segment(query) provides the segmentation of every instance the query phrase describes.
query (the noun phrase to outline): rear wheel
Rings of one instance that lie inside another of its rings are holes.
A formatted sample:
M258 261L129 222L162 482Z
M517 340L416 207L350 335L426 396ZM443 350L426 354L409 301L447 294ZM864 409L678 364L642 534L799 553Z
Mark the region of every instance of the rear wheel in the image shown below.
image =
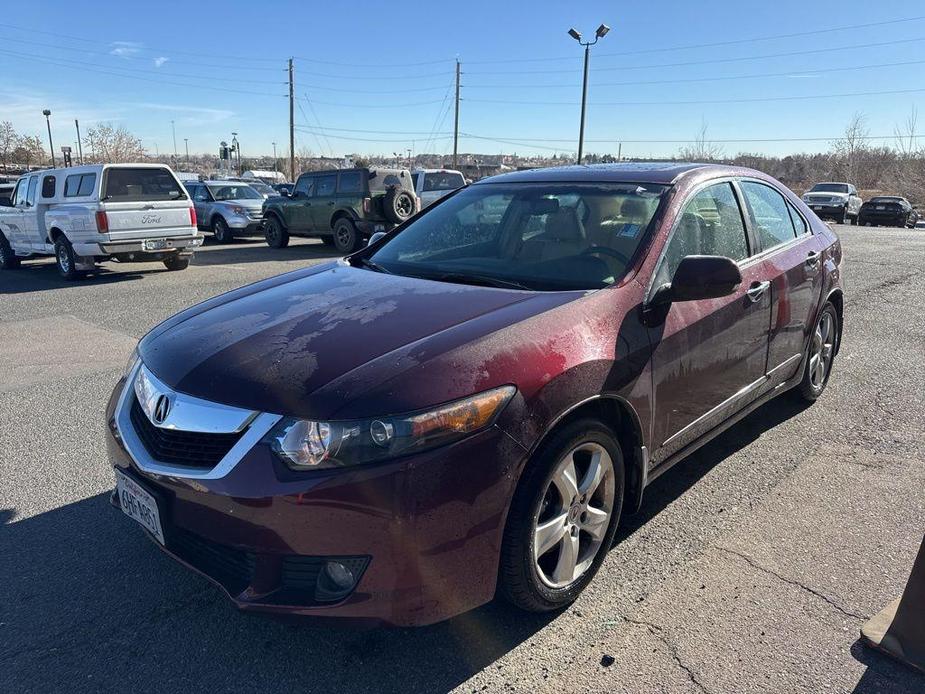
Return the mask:
M823 392L828 382L835 354L838 349L838 314L832 303L826 303L822 311L810 340L809 353L804 369L803 377L799 387L799 393L806 400L811 402L816 400Z
M5 270L14 269L20 267L20 259L16 255L5 236L0 231L0 269Z
M226 221L221 216L217 216L212 220L212 224L211 226L213 234L216 240L221 243L231 243L234 237Z
M413 194L397 186L391 186L383 197L382 203L384 216L391 222L396 224L400 224L408 219L414 214L415 206L415 198Z
M178 271L187 269L190 263L190 258L186 256L173 255L163 260L163 263L168 271Z
M289 233L282 225L276 216L268 216L264 223L264 231L265 239L268 245L273 248L285 248L289 243Z
M613 541L622 508L625 476L621 449L613 433L601 423L592 419L582 419L566 425L551 438L529 462L518 487L509 513L503 541L500 571L500 589L507 599L522 609L539 612L561 608L574 601L595 575Z
M80 278L83 274L76 269L76 257L71 244L67 238L62 235L57 238L54 245L55 251L57 268L61 277L67 281L73 281Z
M359 235L353 222L349 218L341 217L334 223L333 232L333 246L340 252L346 254L351 253L358 248L359 242Z

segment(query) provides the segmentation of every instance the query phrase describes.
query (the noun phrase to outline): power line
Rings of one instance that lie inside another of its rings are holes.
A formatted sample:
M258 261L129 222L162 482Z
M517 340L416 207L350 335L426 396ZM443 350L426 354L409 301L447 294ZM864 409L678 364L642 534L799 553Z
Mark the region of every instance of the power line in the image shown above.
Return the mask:
M709 139L710 142L720 144L749 143L804 142L829 141L842 139L844 135L825 137L781 138L751 138ZM559 142L564 143L576 142L574 136L570 138L536 138L492 137L461 132L460 135L474 139L483 139L523 145L536 142L549 143ZM605 139L587 139L586 142L599 143L612 143L621 142L629 144L683 144L692 142L692 138L684 139L629 139L622 137L614 137ZM856 139L871 140L909 139L910 135L895 135L872 135L860 136ZM925 137L925 134L910 136L916 139Z
M883 42L864 44L858 44L800 51L790 51L777 53L693 61L686 61L671 63L661 63L642 65L591 67L591 71L604 72L672 67L681 67L701 65L721 64L782 57L789 57L801 55L811 55L830 52L887 46L909 43L921 43L925 37L917 37L908 39L899 39ZM576 69L568 70L532 70L510 71L478 71L466 73L471 75L550 74L574 74Z
M454 59L440 59L427 61L398 63L350 63L331 61L313 58L294 56L295 60L318 64L342 67L361 68L379 68L412 67L425 66L449 63L453 63Z
M891 95L917 93L925 92L925 88L890 90L828 94L794 95L768 97L704 100L634 101L606 102L591 102L592 106L648 106L681 105L731 104L752 103L759 103L781 101L793 101L836 98ZM489 103L513 105L575 106L575 102L569 101L550 102L546 101L522 101L479 99L466 99L471 103Z
M327 135L322 132L323 136L342 140L368 142L385 143L407 143L409 138L393 139L369 138L331 134ZM320 133L303 126L295 126L298 131L317 136ZM452 134L432 138L435 140L441 140L452 139Z

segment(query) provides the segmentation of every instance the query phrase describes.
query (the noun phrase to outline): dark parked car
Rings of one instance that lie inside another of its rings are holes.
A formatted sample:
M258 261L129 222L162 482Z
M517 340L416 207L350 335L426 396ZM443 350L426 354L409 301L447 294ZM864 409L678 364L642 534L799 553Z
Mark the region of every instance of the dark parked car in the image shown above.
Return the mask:
M864 203L861 208L858 223L864 225L907 227L914 228L919 219L919 213L905 198L897 196L877 196Z
M375 232L388 230L410 218L419 208L410 173L406 170L357 168L351 169L309 172L299 176L290 195L268 199L264 206L264 226L266 241L271 247L280 248L288 245L290 235L316 236L342 253L351 253Z
M622 513L639 510L647 484L749 412L790 389L811 402L823 394L842 335L841 245L833 232L783 185L754 170L709 165L650 164L552 168L489 178L454 193L355 255L248 285L185 310L147 333L107 405L108 446L118 483L112 501L145 527L163 550L214 581L243 609L359 619L416 626L448 618L502 595L525 610L544 611L566 606L592 581L613 541Z

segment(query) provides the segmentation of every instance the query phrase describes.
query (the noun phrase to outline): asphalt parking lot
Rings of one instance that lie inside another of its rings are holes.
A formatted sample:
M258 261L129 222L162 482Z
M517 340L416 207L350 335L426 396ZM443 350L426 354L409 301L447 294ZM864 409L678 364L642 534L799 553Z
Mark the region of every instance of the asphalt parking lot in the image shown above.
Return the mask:
M51 260L26 263L21 271L0 274L0 581L0 691L335 691L406 692L459 691L925 692L925 678L859 646L858 628L901 591L925 529L925 231L839 227L845 254L846 321L842 346L827 393L811 408L784 397L768 404L653 483L640 514L626 520L600 574L576 604L562 614L531 617L496 603L437 626L416 630L360 630L303 622L282 622L237 613L215 588L162 555L137 527L107 504L113 481L103 446L103 405L136 340L158 321L195 302L254 280L334 257L320 242L298 240L282 251L246 241L224 246L207 243L186 272L166 272L161 265L107 266L105 272L73 285L59 280Z

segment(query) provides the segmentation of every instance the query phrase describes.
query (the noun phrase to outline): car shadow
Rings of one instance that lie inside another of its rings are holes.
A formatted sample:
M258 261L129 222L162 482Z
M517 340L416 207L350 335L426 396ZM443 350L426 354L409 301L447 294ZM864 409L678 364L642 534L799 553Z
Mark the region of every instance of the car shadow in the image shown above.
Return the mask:
M78 287L82 285L111 284L142 279L146 275L168 271L162 266L146 266L143 270L136 266L129 270L124 270L128 265L120 265L113 263L108 266L100 265L91 273L76 281L67 281L60 277L54 259L27 260L17 269L0 273L0 295L30 293L73 287Z
M377 692L446 691L454 688L536 634L556 618L556 613L531 616L498 601L434 626L417 629L358 628L306 620L279 620L236 612L217 588L168 559L127 519L110 506L105 493L16 521L16 509L0 509L0 574L4 580L3 623L5 638L0 641L0 691L70 689L76 680L100 683L118 675L119 688L152 691L184 689L246 690L373 691ZM618 537L628 537L686 491L713 467L772 427L799 413L804 406L787 398L779 398L756 411L651 485L639 513L626 519Z
M859 638L851 647L851 655L859 662L867 666L867 668L853 690L853 694L878 694L882 692L889 692L893 694L919 694L925 690L925 674L916 671L883 654L865 646Z

